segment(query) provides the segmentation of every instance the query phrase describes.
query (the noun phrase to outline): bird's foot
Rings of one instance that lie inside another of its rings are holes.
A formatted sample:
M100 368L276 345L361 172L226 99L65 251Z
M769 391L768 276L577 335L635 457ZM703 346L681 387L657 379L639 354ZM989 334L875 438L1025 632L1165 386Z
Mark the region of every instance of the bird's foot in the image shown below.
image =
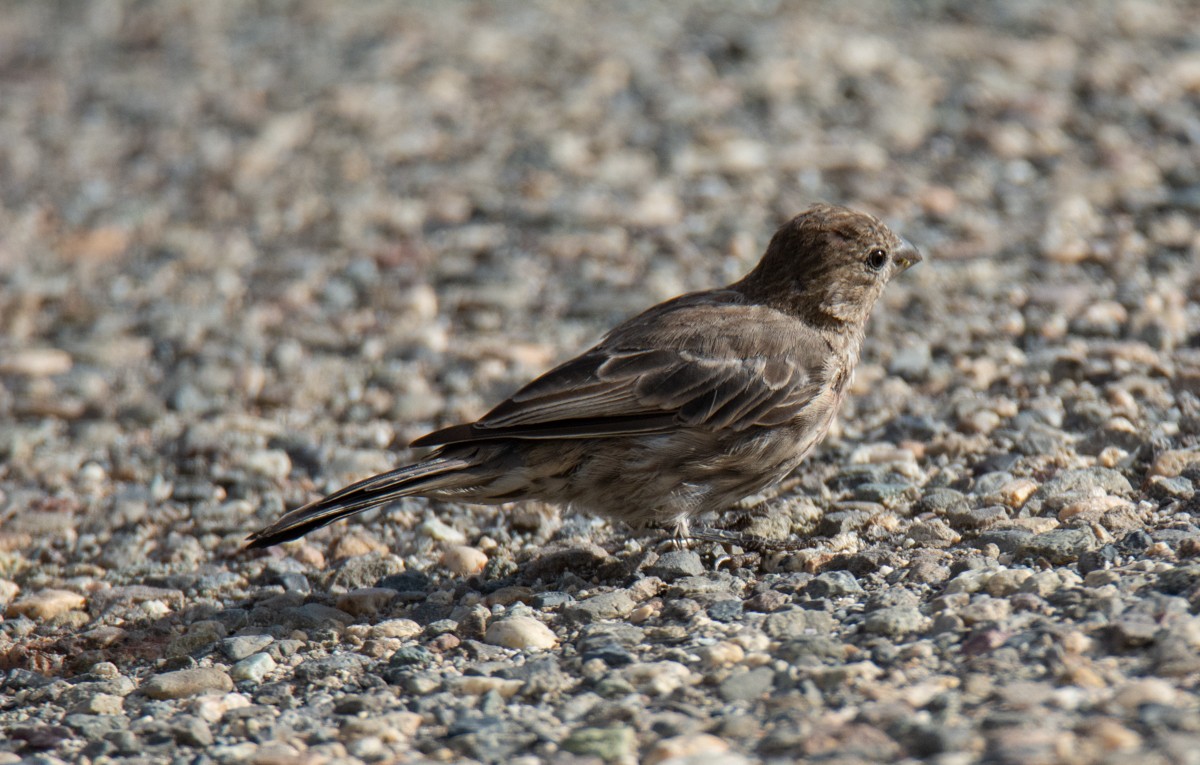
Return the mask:
M659 552L679 551L690 548L696 540L692 536L689 525L686 519L681 519L670 526L662 525L653 525L649 528L664 535L655 545Z
M799 540L777 540L755 535L722 529L708 528L698 528L687 530L687 538L696 541L712 542L720 544L736 545L749 552L795 552L805 548Z
M785 553L796 552L806 547L801 541L792 539L784 540L773 539L731 530L705 527L693 528L685 523L680 523L669 529L660 529L668 535L657 544L661 552L687 549L701 543L711 543L731 547L736 546L748 554L755 555L766 553ZM718 556L718 566L727 559L731 558L731 554Z

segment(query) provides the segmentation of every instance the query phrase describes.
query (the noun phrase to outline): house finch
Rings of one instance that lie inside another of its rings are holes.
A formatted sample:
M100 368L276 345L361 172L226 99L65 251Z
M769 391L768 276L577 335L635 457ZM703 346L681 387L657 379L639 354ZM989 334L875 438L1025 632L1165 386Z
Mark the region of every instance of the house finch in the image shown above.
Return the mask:
M791 472L827 433L857 363L868 315L889 279L921 260L919 252L870 215L840 207L817 204L778 229L759 264L741 280L724 288L687 294L655 306L611 330L598 345L532 381L475 422L448 427L417 439L412 445L440 447L423 460L368 478L288 513L249 537L249 547L263 547L291 540L344 517L409 495L492 504L532 498L565 505L639 526L666 527L679 538L725 539L737 536L688 528L693 516L728 508L740 499L771 486Z

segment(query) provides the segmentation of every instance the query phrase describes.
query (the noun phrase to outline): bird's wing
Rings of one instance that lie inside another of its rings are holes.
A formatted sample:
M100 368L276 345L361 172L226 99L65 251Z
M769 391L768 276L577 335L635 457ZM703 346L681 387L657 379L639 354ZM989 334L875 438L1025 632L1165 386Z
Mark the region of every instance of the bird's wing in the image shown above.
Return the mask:
M612 335L601 345L534 380L475 423L454 426L430 434L412 443L415 447L500 438L536 439L601 437L662 432L681 427L740 431L750 427L779 425L797 416L821 392L824 362L823 343L790 344L785 354L777 345L761 355L743 356L733 350L739 344L727 342L701 344L679 341L684 347L656 348L621 347L619 336Z

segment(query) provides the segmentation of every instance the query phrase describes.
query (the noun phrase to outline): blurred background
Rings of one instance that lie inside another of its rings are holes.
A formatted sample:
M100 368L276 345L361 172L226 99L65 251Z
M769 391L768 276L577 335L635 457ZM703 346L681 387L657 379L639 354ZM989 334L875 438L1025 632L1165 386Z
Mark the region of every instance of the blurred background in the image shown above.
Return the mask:
M436 426L475 417L523 382L593 342L614 322L677 293L730 282L752 266L777 225L817 200L874 211L926 253L926 262L891 286L875 315L852 397L808 487L821 503L867 497L828 477L863 442L908 451L899 508L934 486L966 491L972 513L948 518L944 542L1007 522L1028 536L1059 521L1021 506L1045 478L1064 468L1103 466L1122 471L1156 507L1193 496L1185 471L1200 435L1200 6L1188 0L815 2L171 2L5 2L0 17L0 606L50 586L82 592L194 573L188 599L246 598L264 563L237 554L244 534L293 505L406 458L406 442ZM362 552L402 551L414 568L434 560L418 512L321 532L293 556L310 572ZM550 537L558 527L531 511L513 525L481 509L443 508L474 542L485 532L506 547ZM89 605L57 625L83 631L102 611ZM904 536L907 513L886 532Z
M850 436L926 440L991 434L1002 424L1049 426L1055 436L1025 450L1051 456L1075 435L1130 452L1154 439L1179 439L1200 381L1197 214L1200 209L1200 9L1195 4L1128 0L1065 7L1036 2L663 4L98 2L7 3L0 31L0 476L6 545L60 558L84 535L95 549L151 554L170 527L184 536L164 549L165 561L204 560L218 542L234 548L244 529L315 492L390 465L410 439L437 425L476 416L519 384L595 340L612 323L670 295L731 281L753 265L775 226L816 200L854 205L880 214L926 253L927 263L892 286L878 312L844 423ZM968 475L982 457L1012 452L1012 440L950 445ZM189 515L196 502L227 508L206 526Z
M925 252L928 262L891 286L875 316L855 392L841 420L852 439L939 440L967 476L987 455L1012 453L1013 439L980 439L1006 423L1030 440L1029 424L1053 431L1025 450L1050 460L1076 436L1093 436L1093 456L1111 441L1127 453L1154 439L1178 439L1200 383L1197 214L1200 209L1200 9L1194 3L1124 0L1067 7L1034 2L794 2L650 4L98 2L7 3L0 29L0 477L6 546L68 557L81 527L92 548L199 561L286 506L393 463L409 440L438 425L475 417L521 383L596 340L613 323L673 294L732 281L752 266L777 224L818 200L877 212ZM189 517L197 502L226 508L207 522ZM182 537L154 553L171 527Z

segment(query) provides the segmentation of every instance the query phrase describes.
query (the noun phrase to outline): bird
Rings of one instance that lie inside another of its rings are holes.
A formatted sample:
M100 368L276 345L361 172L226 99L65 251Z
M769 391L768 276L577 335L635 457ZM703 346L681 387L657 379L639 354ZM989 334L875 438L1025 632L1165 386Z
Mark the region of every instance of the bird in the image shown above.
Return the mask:
M689 293L660 303L616 326L593 347L531 381L474 422L448 426L412 441L411 447L437 447L426 458L359 481L287 513L247 538L247 548L261 548L292 540L346 517L411 495L486 505L536 499L622 522L636 529L658 528L677 540L764 541L692 524L700 516L729 509L744 498L770 488L796 469L827 433L850 384L871 310L890 279L923 260L918 250L869 213L818 203L787 221L775 232L758 264L741 279L725 287Z

